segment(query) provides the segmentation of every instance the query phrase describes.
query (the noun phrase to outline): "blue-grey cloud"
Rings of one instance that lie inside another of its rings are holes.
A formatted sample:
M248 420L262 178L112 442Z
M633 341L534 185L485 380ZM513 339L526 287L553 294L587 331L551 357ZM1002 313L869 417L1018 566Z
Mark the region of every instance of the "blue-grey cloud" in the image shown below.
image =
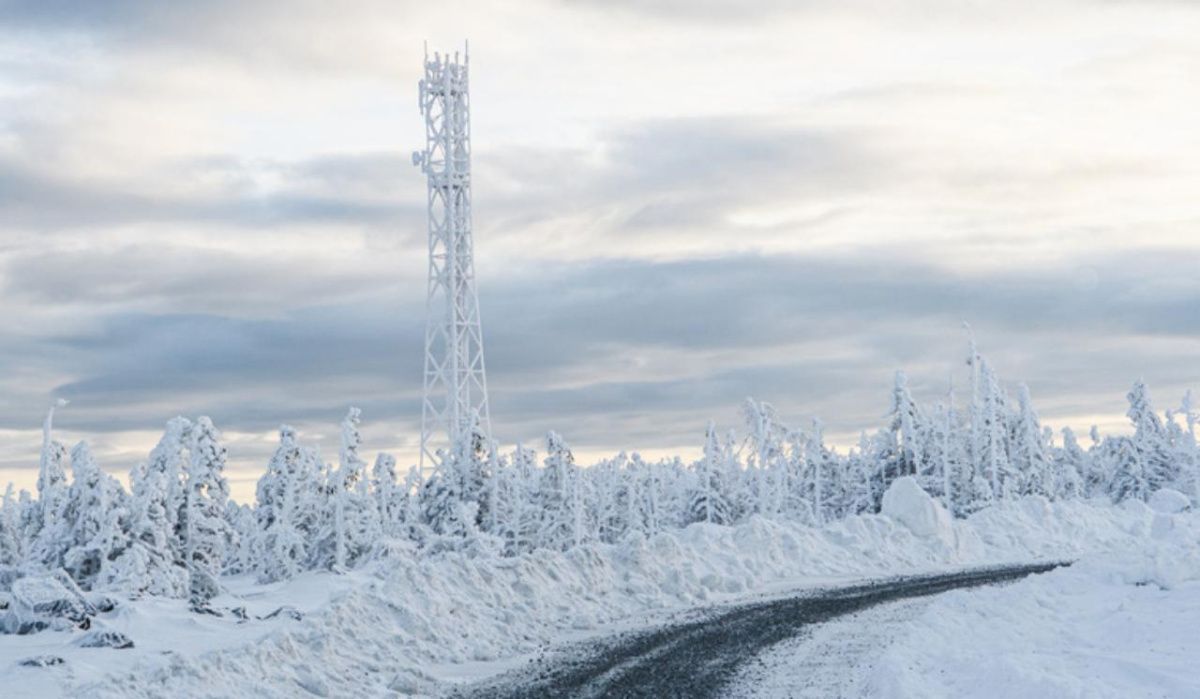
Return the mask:
M553 274L530 271L490 283L482 304L498 436L528 441L552 426L586 444L650 448L687 442L708 415L734 420L739 400L750 393L801 415L820 415L833 432L876 428L883 414L892 370L909 369L917 392L931 401L944 391L948 373L960 370L965 340L958 326L964 318L974 322L986 350L1008 378L1029 381L1037 394L1085 396L1118 410L1126 384L1143 375L1173 392L1199 380L1175 341L1200 339L1200 281L1160 286L1147 271L1165 269L1182 281L1199 260L1192 254L1088 260L1092 284L1079 285L1071 267L1009 274L961 274L893 256L873 261L812 257L738 257L670 262L619 261L559 267ZM411 426L416 419L422 327L420 305L393 292L352 304L301 309L280 318L241 318L173 314L112 316L95 331L50 338L43 344L79 368L80 378L52 389L73 402L70 420L86 429L151 429L159 423L164 399L181 411L208 412L238 430L268 430L274 423L331 420L345 404L362 403L375 419ZM657 351L696 365L687 376L662 375L660 367L637 371L637 357ZM1069 400L1048 403L1048 415L1085 405ZM11 409L4 420L12 426L29 420ZM589 367L625 367L618 378ZM565 389L563 376L590 377ZM721 352L721 361L694 360L708 352Z

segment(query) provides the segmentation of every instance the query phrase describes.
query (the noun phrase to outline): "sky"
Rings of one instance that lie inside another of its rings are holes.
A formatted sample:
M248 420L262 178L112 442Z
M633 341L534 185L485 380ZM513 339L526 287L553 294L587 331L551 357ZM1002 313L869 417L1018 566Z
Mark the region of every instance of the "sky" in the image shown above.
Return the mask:
M503 445L538 445L551 428L565 435L583 462L625 449L653 456L697 453L707 422L740 428L739 406L747 395L770 403L795 426L821 418L830 442L844 446L884 424L895 370L904 370L919 401L965 400L966 323L1010 390L1025 381L1046 424L1122 431L1128 387L1143 377L1163 410L1200 382L1200 80L1200 7L1188 2L1066 0L721 2L717 0L532 0L517 2L283 1L0 0L0 480L33 487L43 414L58 397L71 402L56 415L57 439L89 441L105 469L120 475L146 456L170 417L210 415L225 435L233 494L248 499L285 422L335 460L339 422L351 404L363 409L365 452L392 451L404 465L417 459L425 303L425 182L409 156L424 143L416 99L424 48L454 51L470 40L476 262L494 433Z

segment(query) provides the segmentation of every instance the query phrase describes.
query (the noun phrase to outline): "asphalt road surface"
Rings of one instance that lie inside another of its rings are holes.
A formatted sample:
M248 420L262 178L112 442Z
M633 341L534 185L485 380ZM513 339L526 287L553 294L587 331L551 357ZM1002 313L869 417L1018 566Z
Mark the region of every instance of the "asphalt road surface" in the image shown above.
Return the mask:
M480 684L457 688L447 695L456 699L639 697L700 699L724 696L725 689L742 665L775 645L805 631L807 627L888 602L937 594L945 591L1011 581L1068 564L1048 563L1032 565L988 568L940 575L901 577L847 587L810 591L798 596L750 603L716 610L693 619L551 651L531 661L528 666Z

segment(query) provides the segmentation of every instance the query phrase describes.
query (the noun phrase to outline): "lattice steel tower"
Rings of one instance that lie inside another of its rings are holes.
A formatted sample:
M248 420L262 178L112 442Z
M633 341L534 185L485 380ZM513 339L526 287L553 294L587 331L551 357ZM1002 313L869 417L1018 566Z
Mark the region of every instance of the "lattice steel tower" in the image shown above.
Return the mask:
M421 470L439 464L438 452L470 438L473 425L490 439L490 420L480 318L475 280L471 216L471 200L468 56L434 54L431 60L427 51L424 62L424 77L419 84L419 104L426 123L426 149L413 153L413 162L427 175L428 239L429 260L421 444Z

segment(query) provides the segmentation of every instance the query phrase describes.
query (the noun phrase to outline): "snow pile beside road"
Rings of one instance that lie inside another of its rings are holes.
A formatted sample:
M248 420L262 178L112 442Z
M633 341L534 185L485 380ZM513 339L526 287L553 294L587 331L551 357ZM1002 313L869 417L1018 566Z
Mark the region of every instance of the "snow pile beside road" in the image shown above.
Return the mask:
M886 651L870 679L872 695L887 699L905 697L1083 697L1200 697L1200 674L1195 673L1195 659L1200 653L1200 547L1200 520L1194 513L1154 514L1151 532L1109 552L1089 555L1072 567L1033 577L1009 586L953 592L939 596ZM1149 514L1144 506L1124 509Z
M925 493L899 484L885 515L854 517L817 528L757 518L736 527L699 525L617 545L587 545L562 553L542 550L517 558L472 557L458 552L418 558L401 549L394 558L348 576L318 574L307 579L307 591L325 581L343 589L302 619L245 620L174 620L183 626L225 624L224 647L215 648L211 635L193 653L182 647L171 653L144 651L135 628L127 634L138 646L123 652L120 675L106 678L65 656L71 669L69 692L88 696L153 697L184 696L376 696L389 690L407 693L432 691L437 683L427 670L434 665L509 658L531 652L571 630L586 630L637 615L732 599L756 590L985 564L1068 558L1084 552L1136 546L1149 539L1154 515L1148 508L1097 506L1030 498L986 510L965 521L948 521ZM296 586L245 591L259 609L288 604ZM231 607L238 600L218 599Z
M907 476L895 480L885 493L882 502L882 514L902 524L919 537L934 537L949 545L953 545L954 539L953 519L943 506L922 490L915 478Z

